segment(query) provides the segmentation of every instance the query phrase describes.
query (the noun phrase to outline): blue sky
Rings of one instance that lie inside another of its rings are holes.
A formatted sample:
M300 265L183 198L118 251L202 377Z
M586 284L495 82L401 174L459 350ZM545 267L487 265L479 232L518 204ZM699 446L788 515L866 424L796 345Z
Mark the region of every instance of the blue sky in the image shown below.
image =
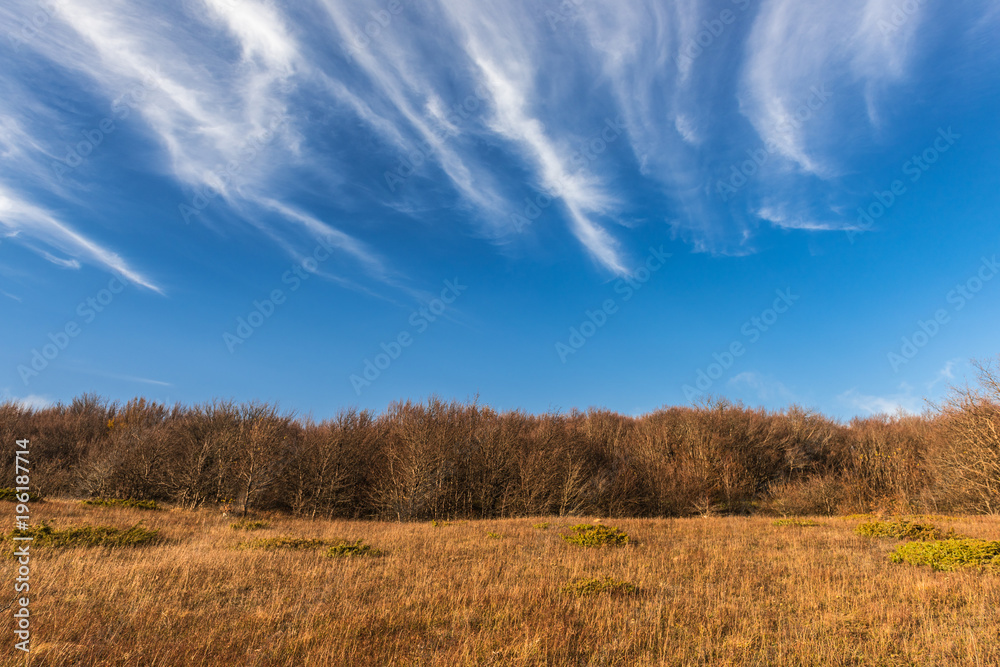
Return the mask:
M189 0L179 3L76 0L10 1L0 7L0 396L41 406L91 391L120 401L139 394L169 403L261 399L322 419L347 406L382 409L391 401L439 396L537 412L601 406L634 415L715 395L776 409L795 402L843 419L880 411L918 411L970 375L969 359L996 357L1000 307L997 159L1000 154L1000 6L985 0L948 3L914 0L529 1L389 0Z

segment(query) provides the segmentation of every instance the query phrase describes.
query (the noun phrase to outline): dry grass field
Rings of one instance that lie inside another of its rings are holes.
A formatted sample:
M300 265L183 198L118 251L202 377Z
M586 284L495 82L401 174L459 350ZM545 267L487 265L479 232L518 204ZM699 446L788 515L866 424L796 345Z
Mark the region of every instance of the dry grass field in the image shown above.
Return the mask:
M714 517L710 518L591 520L623 529L631 538L626 546L585 548L560 539L583 518L459 521L447 524L327 521L268 516L269 528L236 531L219 511L146 510L82 505L67 499L34 504L33 521L50 520L56 529L87 524L127 527L141 521L164 537L160 544L126 548L35 548L32 563L32 649L29 664L37 667L83 665L136 666L509 665L999 665L1000 656L1000 576L976 571L944 572L890 562L887 555L900 541L862 537L853 531L862 519L815 517L813 526L775 525L773 518ZM280 536L359 540L383 551L380 556L328 557L323 549L239 549L241 543ZM935 517L933 523L973 537L998 538L1000 517ZM563 587L581 580L609 578L635 586L583 596ZM25 665L7 630L1 665ZM1 590L12 591L14 574L6 567Z

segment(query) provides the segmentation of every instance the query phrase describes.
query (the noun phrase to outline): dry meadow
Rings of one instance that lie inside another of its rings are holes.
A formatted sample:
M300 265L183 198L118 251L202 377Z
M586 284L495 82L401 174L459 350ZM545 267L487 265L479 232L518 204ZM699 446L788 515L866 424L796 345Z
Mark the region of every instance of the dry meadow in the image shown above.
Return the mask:
M899 540L865 538L853 532L861 518L815 517L813 526L776 526L773 518L721 517L591 520L623 529L631 538L627 546L588 548L572 545L559 537L587 518L566 517L440 522L313 521L277 514L261 516L271 527L253 531L233 530L234 519L214 509L156 511L84 506L79 501L51 499L34 505L33 521L48 520L57 528L82 525L145 526L160 531L162 543L128 548L35 548L32 561L32 650L28 664L13 648L9 633L0 664L66 667L73 665L142 666L503 665L1000 665L1000 576L972 570L948 572L891 563L887 556ZM363 541L384 552L379 556L328 557L323 549L239 549L244 542L284 536ZM930 518L937 525L974 537L998 539L1000 517ZM564 588L570 583L606 577L635 588L581 596ZM13 570L4 568L2 590L13 591Z

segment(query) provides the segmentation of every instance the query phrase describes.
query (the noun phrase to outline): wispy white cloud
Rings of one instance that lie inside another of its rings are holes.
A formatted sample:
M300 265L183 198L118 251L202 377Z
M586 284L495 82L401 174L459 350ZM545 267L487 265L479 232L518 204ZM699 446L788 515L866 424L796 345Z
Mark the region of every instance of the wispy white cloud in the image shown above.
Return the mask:
M14 232L20 232L46 243L71 256L85 258L91 262L121 275L128 280L161 294L163 290L142 274L135 270L116 253L80 233L50 212L23 199L0 183L0 224ZM59 259L42 250L41 255L53 263L70 268L79 268L79 262Z
M904 383L899 386L899 392L881 396L862 394L855 387L837 396L840 402L867 415L884 414L888 415L907 414L913 415L920 414L927 405L922 398L914 395L912 387Z
M819 147L828 147L831 128L836 126L836 114L826 114L827 121L814 117L807 123L796 123L795 114L813 87L828 85L850 104L855 95L864 107L871 123L879 125L880 95L886 85L903 77L910 54L914 47L912 38L920 24L923 8L918 2L914 13L899 27L890 31L880 28L880 22L889 18L898 3L894 0L846 0L836 3L801 2L797 0L765 0L761 5L748 40L740 101L742 110L764 142L775 146L778 152L806 172L822 176L833 175L839 169Z
M44 409L55 405L55 401L43 395L31 394L22 397L16 396L10 392L9 388L5 388L0 393L0 402L8 402L18 404L27 409L38 410Z
M946 362L944 366L939 371L934 379L927 384L927 388L928 392L932 392L936 386L942 383L949 383L955 379L955 369L963 361L960 359L954 359Z
M196 216L204 225L227 225L226 214L234 214L293 256L302 252L302 229L326 232L292 215L276 220L274 203L317 220L328 218L300 202L327 186L325 205L380 208L431 223L445 209L499 243L510 243L511 213L519 209L527 191L557 189L561 200L538 226L561 218L582 249L607 271L624 274L629 252L629 198L637 193L663 214L660 220L696 250L736 255L754 252L754 235L762 220L777 227L813 232L838 228L838 214L794 199L800 176L829 178L851 160L832 142L858 114L826 113L803 124L787 123L814 85L832 84L837 112L861 110L875 127L896 83L906 79L927 9L925 2L896 29L887 31L880 24L896 7L894 0L849 0L836 4L779 0L725 3L735 17L694 60L684 55L720 11L696 0L565 3L427 0L390 13L381 0L323 0L298 6L259 0L197 0L179 5L127 0L60 0L44 34L18 49L64 74L80 108L96 99L128 106L130 132L145 134L155 151L145 169L169 177L190 195L213 193L219 215ZM88 186L76 174L59 183L50 170L82 121L47 104L23 80L0 73L0 154L6 159L0 177L37 206L53 204L33 194L44 191L60 202L83 198ZM778 157L755 176L769 200L751 194L737 207L716 198L714 182L761 142L773 144ZM621 141L584 168L575 163L575 152L608 118L624 119ZM346 251L374 281L392 280L391 273L357 253L367 232L356 215L337 222ZM377 183L383 170L418 149L425 165L404 192L389 196ZM0 10L0 21L14 24L34 6L32 0L13 0ZM475 91L478 107L460 123L451 110ZM247 140L268 133L275 118L283 120L265 147L247 152ZM363 49L355 42L371 25L378 28ZM561 12L566 20L550 23L545 12ZM333 146L330 133L349 147Z
M751 389L760 401L779 401L786 402L795 400L794 394L781 382L755 371L745 371L733 377L727 382L727 386L736 389Z

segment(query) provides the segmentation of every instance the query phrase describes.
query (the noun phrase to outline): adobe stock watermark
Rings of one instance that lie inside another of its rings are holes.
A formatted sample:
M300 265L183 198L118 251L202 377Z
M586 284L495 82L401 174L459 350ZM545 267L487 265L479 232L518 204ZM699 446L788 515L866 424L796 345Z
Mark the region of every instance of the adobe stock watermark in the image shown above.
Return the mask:
M694 386L686 384L681 387L685 397L690 402L696 401L702 393L709 391L717 380L733 367L737 359L743 356L750 345L755 343L778 322L781 316L789 311L800 296L793 294L790 288L775 291L776 296L770 308L763 310L759 316L752 317L741 326L740 332L743 337L734 340L720 353L713 353L714 361L704 368L697 369Z
M608 321L610 317L619 312L619 304L613 297L604 300L598 309L585 311L583 322L569 329L569 336L566 342L560 341L555 342L555 351L563 364L567 363L568 357L583 348L586 344ZM651 279L652 275L661 269L673 254L664 252L662 245L658 248L649 247L649 254L642 265L633 270L630 275L620 279L615 283L614 292L622 295L621 303L626 303Z
M702 21L702 28L684 45L678 58L679 64L689 66L716 42L719 37L726 31L727 27L735 23L737 16L732 9L727 8L720 11L717 16ZM750 7L750 0L730 0L742 14Z
M951 308L938 308L928 320L918 320L916 329L908 336L902 337L900 348L887 353L887 360L894 373L898 373L900 367L909 363L940 331L942 327L950 322L953 314L962 310L983 289L985 284L994 278L1000 271L1000 264L997 260L997 255L990 258L982 257L980 265L974 275L957 285L945 295L945 301Z
M289 123L289 117L278 113L269 119L267 128L251 136L240 149L237 157L231 160L225 165L219 165L204 178L202 184L196 188L190 202L180 202L178 209L185 224L189 224L193 216L200 215L216 197L223 193L225 189L239 174L246 166L255 161L263 149L272 143L280 130Z
M277 288L271 290L263 300L256 300L252 302L253 307L246 316L237 317L234 332L223 332L222 337L224 343L231 354L235 352L237 346L246 342L276 311L278 307L285 304L288 296L283 289ZM281 275L281 283L288 286L288 293L296 292L304 282L317 272L321 264L328 260L333 254L335 240L333 236L322 237L319 242L313 249L311 255L294 264Z
M21 47L34 39L45 29L55 16L57 8L56 4L52 2L35 2L36 9L28 17L22 18L20 30L15 32L7 32L7 38L15 52Z
M49 342L31 350L31 357L28 364L19 364L16 369L25 386L29 385L31 379L40 375L69 345L71 341L82 333L83 329L80 323L75 319L70 319L55 333L50 332L47 337ZM84 325L92 323L114 300L118 294L122 293L129 282L125 279L117 275L109 280L107 286L78 304L75 311Z
M361 53L369 48L374 40L380 39L384 31L388 29L393 22L394 18L402 13L405 7L401 0L388 0L384 8L368 11L371 19L360 28L356 28L350 33L351 41L347 54L350 58L354 59Z
M152 71L146 73L142 82L134 86L114 101L111 106L111 115L105 117L89 129L80 131L84 139L69 147L64 158L53 160L51 167L58 180L62 182L65 175L83 164L104 142L118 127L117 123L124 121L138 105L144 101L151 90L160 88L162 82L158 72Z
M771 137L762 148L746 149L747 159L731 165L729 179L716 181L716 191L724 202L729 200L750 181L780 148L775 138ZM798 130L814 116L828 102L832 95L825 84L810 87L811 95L790 114L774 125L774 129L778 134L787 136L794 130Z
M578 17L580 13L580 8L587 0L562 0L555 11L548 9L545 12L545 16L552 30L556 30L560 24L568 22L574 22Z
M608 149L625 131L625 121L619 114L615 119L606 118L603 126L587 139L582 142L570 157L570 163L576 168L575 173L585 169L603 155ZM560 182L550 187L541 189L535 197L525 197L522 211L508 214L515 232L519 233L542 215L543 211L562 195L565 189L565 183Z
M447 127L435 126L432 132L432 137L435 142L444 142L447 138L458 135L460 127L469 121L474 113L480 110L485 102L490 99L490 94L481 83L475 89L473 94L467 96L461 103L453 105L446 114ZM388 190L393 193L430 160L436 148L429 139L419 143L400 158L395 169L384 171L383 177Z
M16 442L15 457L15 499L18 503L15 507L15 530L12 536L15 548L12 555L18 565L14 588L14 592L21 597L15 596L16 608L13 614L15 621L15 636L19 641L15 643L15 649L29 654L31 637L30 624L30 545L33 540L32 536L20 532L30 530L30 489L29 448L30 440L19 438Z
M866 206L858 207L857 227L845 230L850 244L855 243L855 237L868 231L873 227L876 221L883 217L908 190L903 180L897 179L891 182L888 190L874 192L872 201ZM938 128L936 139L918 155L914 155L900 166L903 174L909 177L910 183L916 183L962 136L949 129Z
M926 0L904 0L904 1L893 5L892 10L888 17L879 19L877 25L882 35L887 36L896 32L915 15L919 8L925 4Z
M408 319L411 329L403 329L387 343L381 341L380 346L381 351L371 359L365 358L361 375L353 374L348 378L357 396L361 395L363 389L372 385L402 354L404 350L412 345L415 340L414 336L424 333L469 286L460 284L458 278L444 281L444 286L439 295L420 308L412 312Z

